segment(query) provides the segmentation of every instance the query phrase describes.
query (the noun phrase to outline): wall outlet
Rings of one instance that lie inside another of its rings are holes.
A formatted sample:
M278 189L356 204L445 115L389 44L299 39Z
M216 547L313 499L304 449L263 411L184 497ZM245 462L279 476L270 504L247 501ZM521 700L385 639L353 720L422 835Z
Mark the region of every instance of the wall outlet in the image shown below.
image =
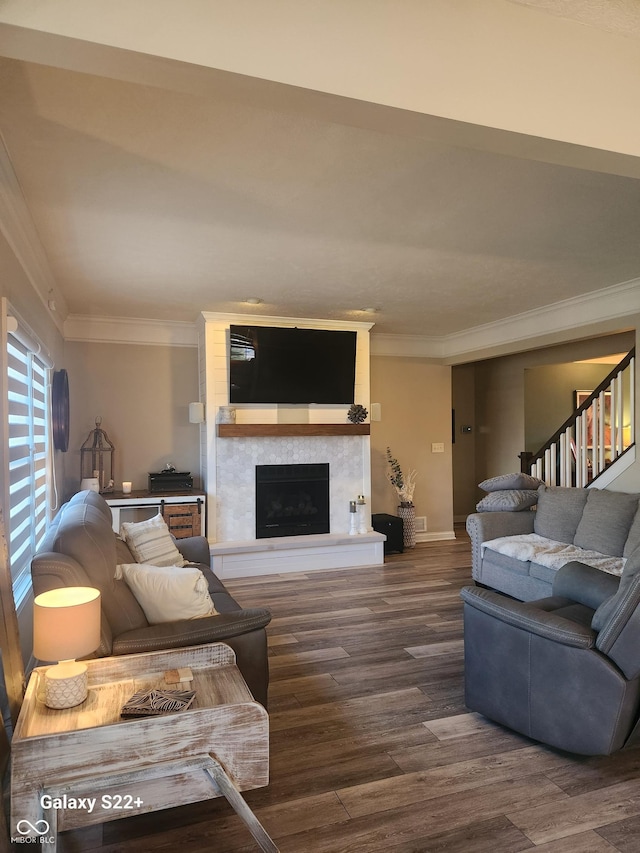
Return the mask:
M445 451L445 447L444 443L432 443L431 446L431 452L434 453L444 453Z
M415 517L415 530L418 534L418 532L427 532L427 519L426 515L421 517Z

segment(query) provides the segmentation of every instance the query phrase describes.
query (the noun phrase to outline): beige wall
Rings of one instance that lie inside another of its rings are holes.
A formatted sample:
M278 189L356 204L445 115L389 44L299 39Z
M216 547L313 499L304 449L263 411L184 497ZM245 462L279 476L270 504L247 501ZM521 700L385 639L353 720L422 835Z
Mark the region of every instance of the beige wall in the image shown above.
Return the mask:
M65 484L66 497L78 490L80 482L80 448L95 425L96 416L102 416L102 426L115 446L115 479L118 489L123 479L132 481L134 489L147 488L148 472L161 470L167 462L172 462L178 470L190 471L199 486L199 427L188 422L188 403L198 399L198 357L196 348L103 344L70 342L65 345L70 388L71 427Z
M452 465L451 438L451 369L425 359L396 357L371 357L371 400L382 404L382 420L371 424L372 484L372 512L397 514L397 496L387 477L386 447L390 447L405 473L414 468L418 471L418 476L414 500L417 516L427 516L427 537L450 534L453 528ZM431 453L432 442L444 443L445 453Z

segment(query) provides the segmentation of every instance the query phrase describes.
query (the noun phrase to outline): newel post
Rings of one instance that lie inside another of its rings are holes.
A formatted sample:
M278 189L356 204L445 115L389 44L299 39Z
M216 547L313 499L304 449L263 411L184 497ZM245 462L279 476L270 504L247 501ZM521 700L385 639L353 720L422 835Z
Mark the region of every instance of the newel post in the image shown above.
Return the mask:
M520 471L523 473L530 473L531 459L534 454L528 451L522 451L519 455L521 466Z

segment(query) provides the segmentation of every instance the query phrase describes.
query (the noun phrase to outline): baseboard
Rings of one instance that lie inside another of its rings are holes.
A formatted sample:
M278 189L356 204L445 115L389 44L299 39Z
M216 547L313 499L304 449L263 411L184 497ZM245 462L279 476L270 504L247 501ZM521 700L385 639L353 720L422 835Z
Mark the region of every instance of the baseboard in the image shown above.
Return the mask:
M438 541L455 540L456 538L455 531L451 530L452 531L439 531L428 533L416 533L416 542L427 542Z

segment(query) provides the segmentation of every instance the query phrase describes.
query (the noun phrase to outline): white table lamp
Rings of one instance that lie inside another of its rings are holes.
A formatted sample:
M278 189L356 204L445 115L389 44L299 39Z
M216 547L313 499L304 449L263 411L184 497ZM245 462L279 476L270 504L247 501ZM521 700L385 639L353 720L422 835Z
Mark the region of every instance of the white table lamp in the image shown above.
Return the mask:
M87 695L87 664L74 660L96 650L100 643L100 592L96 589L85 587L67 587L49 591L36 596L34 600L34 636L33 655L41 661L60 661L45 671L45 703L49 708L61 709L73 707L84 701Z

